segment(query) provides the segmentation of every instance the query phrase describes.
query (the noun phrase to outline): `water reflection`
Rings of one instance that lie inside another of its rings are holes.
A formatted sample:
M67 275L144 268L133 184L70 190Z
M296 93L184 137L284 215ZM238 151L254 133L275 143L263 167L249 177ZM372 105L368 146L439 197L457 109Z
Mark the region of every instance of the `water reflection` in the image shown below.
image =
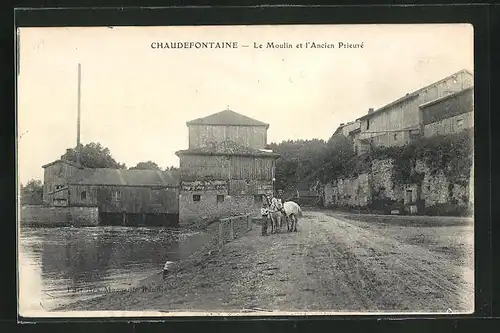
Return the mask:
M106 288L116 289L133 287L143 279L162 270L166 261L176 261L182 259L203 245L209 237L203 233L191 233L177 229L119 227L67 228L22 228L21 233L21 245L19 261L20 299L20 308L49 310L62 304L77 300L96 296Z

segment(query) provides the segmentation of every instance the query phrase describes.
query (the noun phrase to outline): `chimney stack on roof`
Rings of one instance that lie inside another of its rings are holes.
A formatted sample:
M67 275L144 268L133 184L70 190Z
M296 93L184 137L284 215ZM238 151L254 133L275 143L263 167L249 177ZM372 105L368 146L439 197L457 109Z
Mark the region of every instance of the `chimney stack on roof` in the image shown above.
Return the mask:
M375 110L373 108L369 108L368 113L369 114L370 114Z

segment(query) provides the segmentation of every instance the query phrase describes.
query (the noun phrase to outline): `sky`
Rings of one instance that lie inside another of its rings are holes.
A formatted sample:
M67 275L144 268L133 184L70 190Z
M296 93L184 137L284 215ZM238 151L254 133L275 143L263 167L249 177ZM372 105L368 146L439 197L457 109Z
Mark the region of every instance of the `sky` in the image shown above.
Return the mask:
M279 142L290 139L328 139L340 124L351 121L406 94L463 69L473 70L473 27L467 24L415 25L347 25L147 27L21 28L19 35L19 71L17 86L18 179L23 184L32 179L43 179L43 165L59 158L67 149L76 145L77 119L78 63L81 63L81 143L99 142L109 149L116 160L131 167L142 161L152 160L162 167L179 165L175 151L188 148L187 121L228 109L270 124L268 142ZM152 49L152 42L227 41L239 43L238 49ZM307 42L334 44L334 48L296 48L297 44ZM288 43L292 48L266 48L267 42ZM338 48L338 43L363 44L363 48ZM262 49L254 48L254 43L264 45Z

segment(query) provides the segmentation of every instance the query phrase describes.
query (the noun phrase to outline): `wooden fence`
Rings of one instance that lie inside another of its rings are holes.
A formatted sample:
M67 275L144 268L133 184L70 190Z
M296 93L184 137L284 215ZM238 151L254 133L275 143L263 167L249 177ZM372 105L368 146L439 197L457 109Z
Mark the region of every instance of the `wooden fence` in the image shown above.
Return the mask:
M228 242L236 238L241 236L247 232L252 229L252 217L249 213L244 215L232 216L233 217L223 218L218 221L219 232L218 237L218 245L219 247Z

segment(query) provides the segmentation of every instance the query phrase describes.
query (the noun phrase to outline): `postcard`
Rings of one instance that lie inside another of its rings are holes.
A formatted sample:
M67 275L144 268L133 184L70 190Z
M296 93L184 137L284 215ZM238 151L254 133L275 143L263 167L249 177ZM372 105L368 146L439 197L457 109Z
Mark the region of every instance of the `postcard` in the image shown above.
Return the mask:
M21 317L124 317L433 314L474 313L474 76L473 27L467 24L292 25L18 28L17 66L18 288L18 310Z

